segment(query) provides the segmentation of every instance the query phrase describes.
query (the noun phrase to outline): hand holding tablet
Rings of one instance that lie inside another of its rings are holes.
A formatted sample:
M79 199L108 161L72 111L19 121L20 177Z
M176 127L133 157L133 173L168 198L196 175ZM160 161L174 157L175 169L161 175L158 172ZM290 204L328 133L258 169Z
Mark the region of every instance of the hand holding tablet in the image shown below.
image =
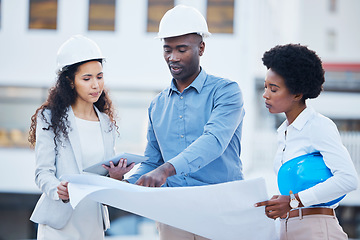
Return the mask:
M127 159L127 165L129 165L134 162L136 164L140 163L148 159L149 158L140 155L132 154L123 152L118 154L117 154L113 157L107 160L100 162L89 167L83 170L85 172L93 173L105 176L108 172L102 165L110 166L110 162L114 162L112 163L116 166L121 158L126 159Z

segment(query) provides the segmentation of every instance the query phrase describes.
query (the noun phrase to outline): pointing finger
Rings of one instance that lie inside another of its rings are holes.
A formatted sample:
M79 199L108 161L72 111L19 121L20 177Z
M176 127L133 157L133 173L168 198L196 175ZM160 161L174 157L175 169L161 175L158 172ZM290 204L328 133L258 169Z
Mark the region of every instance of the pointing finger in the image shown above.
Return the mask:
M259 202L254 204L255 207L265 206L269 205L269 201L262 201L264 202Z

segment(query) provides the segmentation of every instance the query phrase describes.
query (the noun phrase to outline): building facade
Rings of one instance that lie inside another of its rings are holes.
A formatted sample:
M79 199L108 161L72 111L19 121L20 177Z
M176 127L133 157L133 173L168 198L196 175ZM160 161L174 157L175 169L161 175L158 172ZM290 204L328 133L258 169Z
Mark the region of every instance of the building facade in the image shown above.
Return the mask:
M264 79L266 70L261 61L262 54L275 45L289 43L301 43L316 51L323 60L326 73L326 81L323 92L318 99L308 102L318 111L334 120L359 172L360 168L360 82L360 33L357 29L360 23L360 0L251 0L76 0L0 0L0 175L0 239L35 238L36 227L28 219L39 194L34 182L34 151L28 148L27 137L31 116L46 98L49 88L55 83L56 52L60 45L74 34L82 34L96 41L107 58L104 68L106 84L118 110L120 134L115 150L142 154L146 143L147 108L151 100L157 93L170 84L171 77L162 56L162 41L154 39L160 18L169 9L178 4L194 6L206 17L212 37L205 39L206 47L201 66L209 73L225 77L238 82L244 95L246 115L243 126L242 155L245 177L250 178L264 176L267 182L269 196L276 193L276 180L272 168L272 161L276 148L276 128L285 118L281 115L271 116L265 107L262 97ZM360 190L347 195L338 209L343 226L351 238L360 238ZM125 214L113 211L114 218ZM19 226L14 230L10 230L13 226Z

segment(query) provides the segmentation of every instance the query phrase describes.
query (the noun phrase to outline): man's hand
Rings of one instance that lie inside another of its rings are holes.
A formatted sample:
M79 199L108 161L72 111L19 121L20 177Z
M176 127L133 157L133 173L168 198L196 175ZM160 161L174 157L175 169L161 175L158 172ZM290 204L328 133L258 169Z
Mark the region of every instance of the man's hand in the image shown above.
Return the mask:
M172 164L171 164L167 162L162 165L154 170L148 173L141 176L135 184L142 186L151 187L160 187L164 184L165 184L167 178L176 174L176 171Z
M287 211L288 213L291 209L289 204L290 200L290 196L282 195L274 195L270 200L256 203L255 207L265 206L265 214L270 218L275 219L279 217L284 218L287 216Z

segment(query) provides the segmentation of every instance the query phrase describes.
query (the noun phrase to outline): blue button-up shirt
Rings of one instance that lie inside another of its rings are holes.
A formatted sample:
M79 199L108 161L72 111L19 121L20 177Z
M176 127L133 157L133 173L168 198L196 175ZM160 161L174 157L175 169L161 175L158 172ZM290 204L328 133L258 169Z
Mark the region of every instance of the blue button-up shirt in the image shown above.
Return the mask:
M140 176L156 168L166 162L172 163L176 171L176 175L168 177L165 186L175 187L182 186L195 186L219 183L243 179L242 164L240 158L241 146L240 146L244 113L242 94L237 83L232 81L207 74L203 69L196 78L182 93L178 91L173 79L171 86L159 93L151 103L148 111L149 119L147 137L148 142L146 147L145 154L149 159L141 164L135 173L127 180L133 184Z

